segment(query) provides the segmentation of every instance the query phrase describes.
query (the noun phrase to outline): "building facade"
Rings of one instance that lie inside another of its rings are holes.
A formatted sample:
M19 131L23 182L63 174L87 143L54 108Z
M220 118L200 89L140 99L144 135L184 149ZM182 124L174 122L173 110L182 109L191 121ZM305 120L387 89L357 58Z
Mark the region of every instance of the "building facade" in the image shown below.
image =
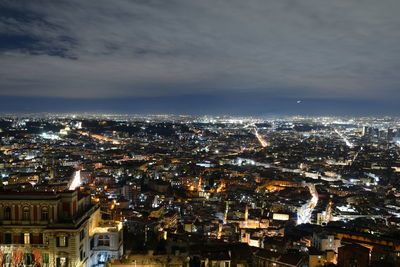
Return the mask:
M62 192L0 192L0 266L36 266L59 267L93 266L92 260L93 252L91 246L98 233L98 227L102 222L99 209L97 205L92 204L90 195L79 194L75 191L66 191ZM123 231L121 226L118 231ZM122 255L116 255L117 259Z

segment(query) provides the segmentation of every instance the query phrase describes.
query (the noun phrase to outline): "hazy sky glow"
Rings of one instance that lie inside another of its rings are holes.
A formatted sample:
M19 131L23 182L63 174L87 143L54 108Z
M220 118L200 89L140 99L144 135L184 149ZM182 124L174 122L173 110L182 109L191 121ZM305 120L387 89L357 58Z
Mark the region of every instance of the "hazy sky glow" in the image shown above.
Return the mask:
M162 109L156 102L175 99L170 103L179 106L179 99L201 96L222 101L214 104L230 110L233 101L224 103L224 96L235 98L248 97L249 106L258 103L257 113L263 113L262 104L256 99L302 99L315 101L345 103L376 103L376 113L389 103L400 101L400 0L343 0L331 1L309 0L245 0L102 0L34 1L2 0L0 4L0 97L17 102L23 99L46 97L62 103L62 99L84 99L80 101L102 102L105 98L122 99L154 99L154 109ZM382 113L396 113L395 107ZM190 108L185 107L181 111L190 112Z

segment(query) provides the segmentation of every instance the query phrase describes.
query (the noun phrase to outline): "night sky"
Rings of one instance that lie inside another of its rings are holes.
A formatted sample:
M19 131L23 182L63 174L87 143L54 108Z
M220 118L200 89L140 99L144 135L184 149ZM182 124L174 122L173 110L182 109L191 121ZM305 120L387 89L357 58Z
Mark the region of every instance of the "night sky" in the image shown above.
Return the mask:
M252 115L400 115L400 0L340 0L332 1L310 0L81 0L34 1L0 0L0 112L85 112L217 114Z

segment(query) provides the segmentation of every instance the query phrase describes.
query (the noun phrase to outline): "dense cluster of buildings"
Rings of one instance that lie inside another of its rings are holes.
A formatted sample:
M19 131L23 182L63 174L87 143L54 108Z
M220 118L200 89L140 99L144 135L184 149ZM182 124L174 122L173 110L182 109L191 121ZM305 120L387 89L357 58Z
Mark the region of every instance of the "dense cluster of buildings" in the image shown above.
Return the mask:
M218 266L222 267L247 266L400 266L400 121L395 118L308 118L296 117L268 120L226 117L87 115L10 116L0 118L0 266L51 266L62 267L89 266Z

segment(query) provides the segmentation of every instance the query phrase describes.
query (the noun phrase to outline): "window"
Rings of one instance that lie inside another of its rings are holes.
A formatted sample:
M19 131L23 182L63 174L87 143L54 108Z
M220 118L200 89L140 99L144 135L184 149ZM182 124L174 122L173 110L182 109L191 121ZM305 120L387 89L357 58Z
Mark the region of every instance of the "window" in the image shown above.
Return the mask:
M64 257L60 257L56 259L56 266L59 267L67 267L68 265L68 258Z
M66 246L67 240L66 236L61 236L59 240L60 240L59 244L61 247L65 247Z
M105 263L108 259L109 257L107 253L100 253L98 256L98 263Z
M68 245L68 240L66 236L61 236L57 237L57 246L60 247L67 247Z
M11 244L12 242L12 234L10 233L5 233L5 243L7 244Z
M22 243L26 244L30 244L31 238L30 239L31 235L30 233L24 233L23 236L23 240L24 242Z
M33 263L33 255L30 253L24 253L24 266L27 265L32 265Z
M5 207L4 210L4 220L11 220L11 208L9 207Z
M110 237L107 235L99 235L98 238L98 246L110 246Z
M29 207L23 207L23 220L30 220L30 211Z
M5 253L3 256L3 262L4 266L13 266L11 265L12 263L12 253Z
M49 264L49 254L47 253L42 253L42 259L43 265L48 264Z
M80 261L83 261L85 257L85 254L82 248L80 251Z
M85 237L85 229L82 229L80 233L80 241L82 241Z
M41 220L46 221L47 221L49 216L48 216L49 214L48 209L47 207L43 207L41 211Z

